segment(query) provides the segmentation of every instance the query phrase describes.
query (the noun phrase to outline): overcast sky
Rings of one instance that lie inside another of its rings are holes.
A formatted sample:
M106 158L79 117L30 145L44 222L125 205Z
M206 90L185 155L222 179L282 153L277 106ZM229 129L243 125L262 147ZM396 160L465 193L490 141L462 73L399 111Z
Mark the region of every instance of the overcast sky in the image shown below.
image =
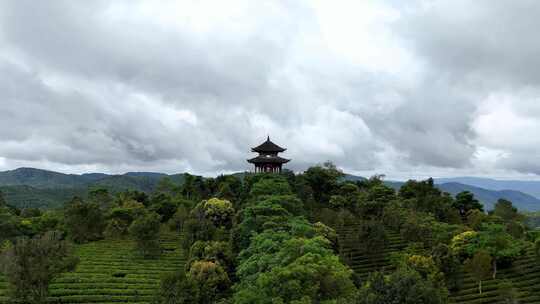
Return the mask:
M262 142L269 133L274 142L289 149L282 156L292 159L288 167L298 171L329 159L346 171L365 175L381 173L391 178L468 175L507 178L539 179L540 171L540 2L535 0L407 1L407 7L400 1L234 1L67 1L6 0L0 2L0 171L25 166L73 173L90 172L122 173L128 171L190 172L209 175L249 169L250 148Z

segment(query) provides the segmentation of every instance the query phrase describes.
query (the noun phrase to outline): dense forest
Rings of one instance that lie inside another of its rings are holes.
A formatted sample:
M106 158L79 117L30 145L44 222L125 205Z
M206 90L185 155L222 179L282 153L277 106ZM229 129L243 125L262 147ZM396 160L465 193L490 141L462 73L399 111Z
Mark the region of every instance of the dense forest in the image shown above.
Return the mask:
M361 304L410 303L540 303L540 234L527 223L533 223L508 200L499 199L491 210L486 210L473 193L466 191L452 195L437 188L432 179L406 182L396 190L377 175L368 179L349 180L330 162L296 174L286 170L280 174L221 175L215 178L206 178L185 174L179 179L162 177L152 193L131 190L111 191L105 187L94 187L87 193L77 196L55 209L18 208L10 205L0 196L0 302L12 303L238 303L357 303Z

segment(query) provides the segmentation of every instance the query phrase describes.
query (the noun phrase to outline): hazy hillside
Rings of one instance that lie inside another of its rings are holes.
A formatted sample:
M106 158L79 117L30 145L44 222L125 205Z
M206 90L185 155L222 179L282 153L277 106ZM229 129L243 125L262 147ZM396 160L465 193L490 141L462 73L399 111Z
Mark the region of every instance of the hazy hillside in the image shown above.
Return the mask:
M470 177L457 177L455 178L443 178L435 179L435 182L439 184L454 182L473 186L490 190L514 190L518 191L540 198L540 181L530 181L508 180L499 180L486 178Z
M30 168L21 168L14 170L0 172L0 186L4 186L25 185L37 188L71 188L81 186L87 183L101 179L108 176L105 174L97 173L80 175L70 174L66 174L45 170Z
M458 183L445 183L437 185L439 188L454 195L463 191L469 191L475 194L477 199L484 203L486 211L492 209L497 200L501 198L504 198L513 202L515 206L517 206L519 210L536 211L540 210L540 199L537 198L519 191L509 190L495 191Z
M167 175L168 174L145 172L131 172L121 175L109 175L101 173L92 173L79 175L75 174L66 174L50 171L31 168L21 168L14 170L0 172L0 188L9 204L20 207L28 207L51 208L58 207L76 195L82 197L86 196L88 189L97 188L105 188L112 192L117 192L127 190L136 190L146 192L153 192L162 177L168 176L177 184L181 183L183 179L183 174Z
M15 186L0 186L0 190L3 194L6 201L11 205L22 208L26 207L47 208L53 208L61 206L75 196L79 196L84 197L87 192L85 188L61 188L42 189L24 185L17 185Z

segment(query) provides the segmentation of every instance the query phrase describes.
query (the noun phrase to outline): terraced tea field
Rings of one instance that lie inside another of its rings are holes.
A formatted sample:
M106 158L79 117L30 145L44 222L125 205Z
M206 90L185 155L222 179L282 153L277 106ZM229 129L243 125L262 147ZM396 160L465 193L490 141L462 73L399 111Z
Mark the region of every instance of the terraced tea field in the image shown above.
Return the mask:
M526 255L515 261L511 267L507 269L499 269L497 279L483 281L483 294L478 294L478 284L467 271L462 272L462 287L457 291L450 294L450 301L454 303L484 304L499 303L506 303L501 297L504 292L502 286L505 281L510 282L515 293L518 303L525 303L540 304L540 263L536 258L532 250L529 250ZM392 269L389 258L391 253L398 251L406 246L406 242L403 241L398 233L387 231L388 242L384 249L380 253L367 255L362 252L361 248L362 244L354 244L354 235L351 235L355 230L354 224L339 231L340 241L345 245L340 254L350 266L361 278L365 278L372 272L384 269L388 271Z
M133 250L134 242L127 240L115 241L105 240L77 246L76 251L81 261L74 272L64 274L53 282L50 287L51 302L56 303L150 303L159 285L160 277L164 274L178 270L184 266L185 259L180 246L181 235L163 234L160 241L164 252L159 259L144 259L136 254ZM6 283L0 276L0 301L5 301Z
M3 275L1 273L0 275L0 303L5 302L7 299L5 292L6 293L7 284Z
M340 254L353 270L362 278L366 278L372 272L383 270L391 270L392 266L390 262L390 257L391 253L396 252L406 247L406 242L401 239L399 233L387 231L388 242L383 250L377 253L371 254L365 254L362 249L361 244L355 244L353 233L354 233L357 224L352 225L344 228L338 232L340 237L339 240L344 246L341 251Z
M540 262L537 261L534 254L531 249L527 254L513 263L512 267L505 269L499 269L497 279L483 282L483 292L480 296L477 283L473 280L469 274L465 273L463 285L461 289L451 295L451 299L456 303L507 303L501 300L501 296L504 291L502 288L504 281L510 282L515 291L516 296L518 303L540 303Z

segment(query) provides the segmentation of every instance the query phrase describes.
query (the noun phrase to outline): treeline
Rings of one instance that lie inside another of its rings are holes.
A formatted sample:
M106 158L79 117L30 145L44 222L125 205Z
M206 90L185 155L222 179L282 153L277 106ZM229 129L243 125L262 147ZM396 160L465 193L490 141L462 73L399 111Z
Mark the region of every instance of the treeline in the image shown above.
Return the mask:
M182 245L189 257L184 269L163 279L155 303L435 303L447 303L449 293L461 287L460 271L464 267L470 270L479 283L490 277L496 278L498 268L508 267L531 246L540 254L540 239L523 224L524 218L509 201L501 200L487 213L471 192L463 192L454 197L437 189L431 179L424 181L409 181L397 192L384 184L380 176L353 182L345 180L343 173L328 163L297 174L287 171L281 174L247 174L242 177L230 175L209 179L185 174L183 184L176 184L168 178L162 179L152 195L129 190L113 195L104 189L92 190L86 199L76 197L60 209L43 211L36 209L19 209L8 206L0 197L1 270L7 277L12 298L27 303L42 303L47 297L48 284L61 273L73 269L78 259L73 256L72 243L79 244L102 239L134 239L136 252L148 259L159 258L161 251L158 239L163 228L183 235ZM362 279L347 266L354 259L345 248L356 247L362 254L371 255L383 251L388 242L387 231L398 232L409 246L391 258L395 267L390 271L382 269ZM344 237L342 230L353 226L352 235Z

